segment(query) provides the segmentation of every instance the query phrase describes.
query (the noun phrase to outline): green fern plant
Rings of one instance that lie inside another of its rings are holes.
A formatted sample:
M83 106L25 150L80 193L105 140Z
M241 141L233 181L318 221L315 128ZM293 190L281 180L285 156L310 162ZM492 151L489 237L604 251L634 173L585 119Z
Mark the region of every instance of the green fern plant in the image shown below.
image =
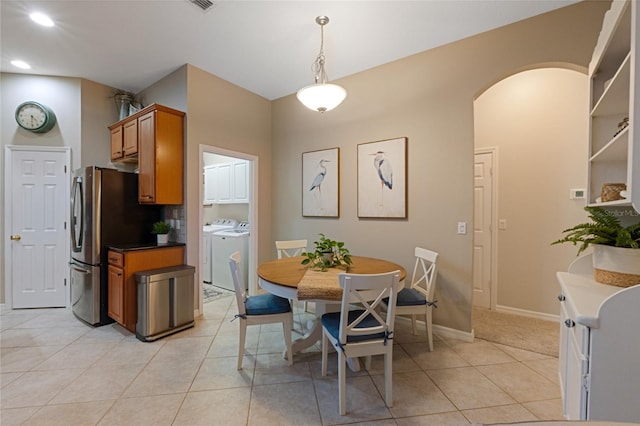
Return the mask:
M596 244L635 249L640 248L640 222L636 224L625 227L622 226L619 219L601 207L586 206L585 209L589 214L590 222L579 224L562 232L566 234L564 238L555 241L551 244L557 244L569 242L575 245L580 244L578 255L584 251L590 244Z

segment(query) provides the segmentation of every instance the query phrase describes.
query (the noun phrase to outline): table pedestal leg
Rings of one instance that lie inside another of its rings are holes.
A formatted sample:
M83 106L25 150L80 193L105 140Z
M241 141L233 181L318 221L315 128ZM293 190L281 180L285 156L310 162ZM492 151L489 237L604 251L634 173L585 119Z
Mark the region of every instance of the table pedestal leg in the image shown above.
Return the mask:
M312 346L317 342L321 342L322 334L322 326L320 318L324 313L331 312L339 312L341 304L337 303L326 303L322 301L316 301L316 318L312 328L302 337L292 342L292 353L299 352ZM352 371L357 372L360 370L360 363L358 358L347 358L347 364ZM286 348L283 353L284 358L286 361Z

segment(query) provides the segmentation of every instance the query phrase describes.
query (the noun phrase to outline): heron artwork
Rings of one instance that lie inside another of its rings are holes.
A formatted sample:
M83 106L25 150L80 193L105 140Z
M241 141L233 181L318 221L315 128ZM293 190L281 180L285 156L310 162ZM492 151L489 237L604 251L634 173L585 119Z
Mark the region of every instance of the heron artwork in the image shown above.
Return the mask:
M309 189L309 191L314 193L314 195L318 201L320 209L322 209L321 187L326 175L327 171L326 166L325 168L324 163L330 162L330 160L322 159L318 162L317 173Z
M384 187L386 186L389 190L393 190L393 172L391 164L389 160L385 156L385 151L378 151L375 153L369 155L375 155L374 162L374 167L376 168L378 176L381 185L379 205L383 205L383 197Z

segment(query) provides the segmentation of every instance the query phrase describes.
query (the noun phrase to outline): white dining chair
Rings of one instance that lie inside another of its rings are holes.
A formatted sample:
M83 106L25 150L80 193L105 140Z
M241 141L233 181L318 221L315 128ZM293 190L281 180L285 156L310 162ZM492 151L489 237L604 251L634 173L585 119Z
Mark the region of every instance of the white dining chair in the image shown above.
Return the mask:
M367 357L366 368L369 369L372 355L384 354L385 403L389 407L393 405L392 384L392 372L393 336L395 312L395 303L400 276L400 270L387 273L377 274L355 274L343 273L339 274L339 282L343 292L340 312L325 313L321 318L323 330L322 343L322 376L327 376L327 363L329 342L335 348L338 354L339 407L341 416L346 414L346 358ZM389 299L389 306L386 315L377 311L384 298ZM358 304L357 309L351 310L353 304Z
M277 258L280 259L298 256L305 252L308 244L308 240L304 239L299 240L279 240L275 241L275 244L277 252ZM301 330L297 331L301 334L304 334L302 317L298 313L298 318L301 325ZM307 312L308 306L306 300L303 304L303 312ZM295 305L295 301L291 300L292 307Z
M417 334L416 325L416 315L424 315L429 351L433 351L432 320L432 310L434 306L437 307L434 298L435 289L436 285L438 253L424 248L415 247L415 262L410 286L402 289L398 292L395 312L396 315L411 315L412 327L413 335Z
M306 251L308 242L305 238L305 240L283 240L275 241L277 252L277 258L280 259L288 257L300 256L302 252Z
M237 366L238 371L242 369L247 326L275 323L283 323L283 330L289 366L293 364L291 329L293 320L291 306L288 299L277 296L269 293L251 296L247 296L241 270L239 266L241 261L240 253L236 251L229 257L229 264L235 291L238 313L235 318L240 320L239 341L239 348Z

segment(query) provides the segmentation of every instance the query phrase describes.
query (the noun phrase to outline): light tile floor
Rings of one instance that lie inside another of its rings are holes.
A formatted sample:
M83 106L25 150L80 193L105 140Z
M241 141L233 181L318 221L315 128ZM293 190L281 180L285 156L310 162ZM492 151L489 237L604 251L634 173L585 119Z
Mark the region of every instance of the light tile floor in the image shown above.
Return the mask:
M478 340L472 343L436 337L434 352L428 352L424 335L412 336L409 322L398 321L394 342L394 406L388 409L383 402L384 384L382 357L374 357L370 371L350 372L347 381L347 416L338 415L336 357L331 358L329 376L321 377L319 345L295 356L292 368L282 358L283 341L281 327L274 325L249 327L243 371L236 371L238 323L229 321L236 312L235 301L230 295L205 304L204 314L193 328L151 343L139 342L132 333L115 324L96 328L85 326L66 309L24 310L2 309L0 319L1 426L20 425L278 425L332 425L336 424L399 425L466 425L477 422L506 422L562 419L557 372L557 358ZM296 309L296 329L308 321L301 309Z

